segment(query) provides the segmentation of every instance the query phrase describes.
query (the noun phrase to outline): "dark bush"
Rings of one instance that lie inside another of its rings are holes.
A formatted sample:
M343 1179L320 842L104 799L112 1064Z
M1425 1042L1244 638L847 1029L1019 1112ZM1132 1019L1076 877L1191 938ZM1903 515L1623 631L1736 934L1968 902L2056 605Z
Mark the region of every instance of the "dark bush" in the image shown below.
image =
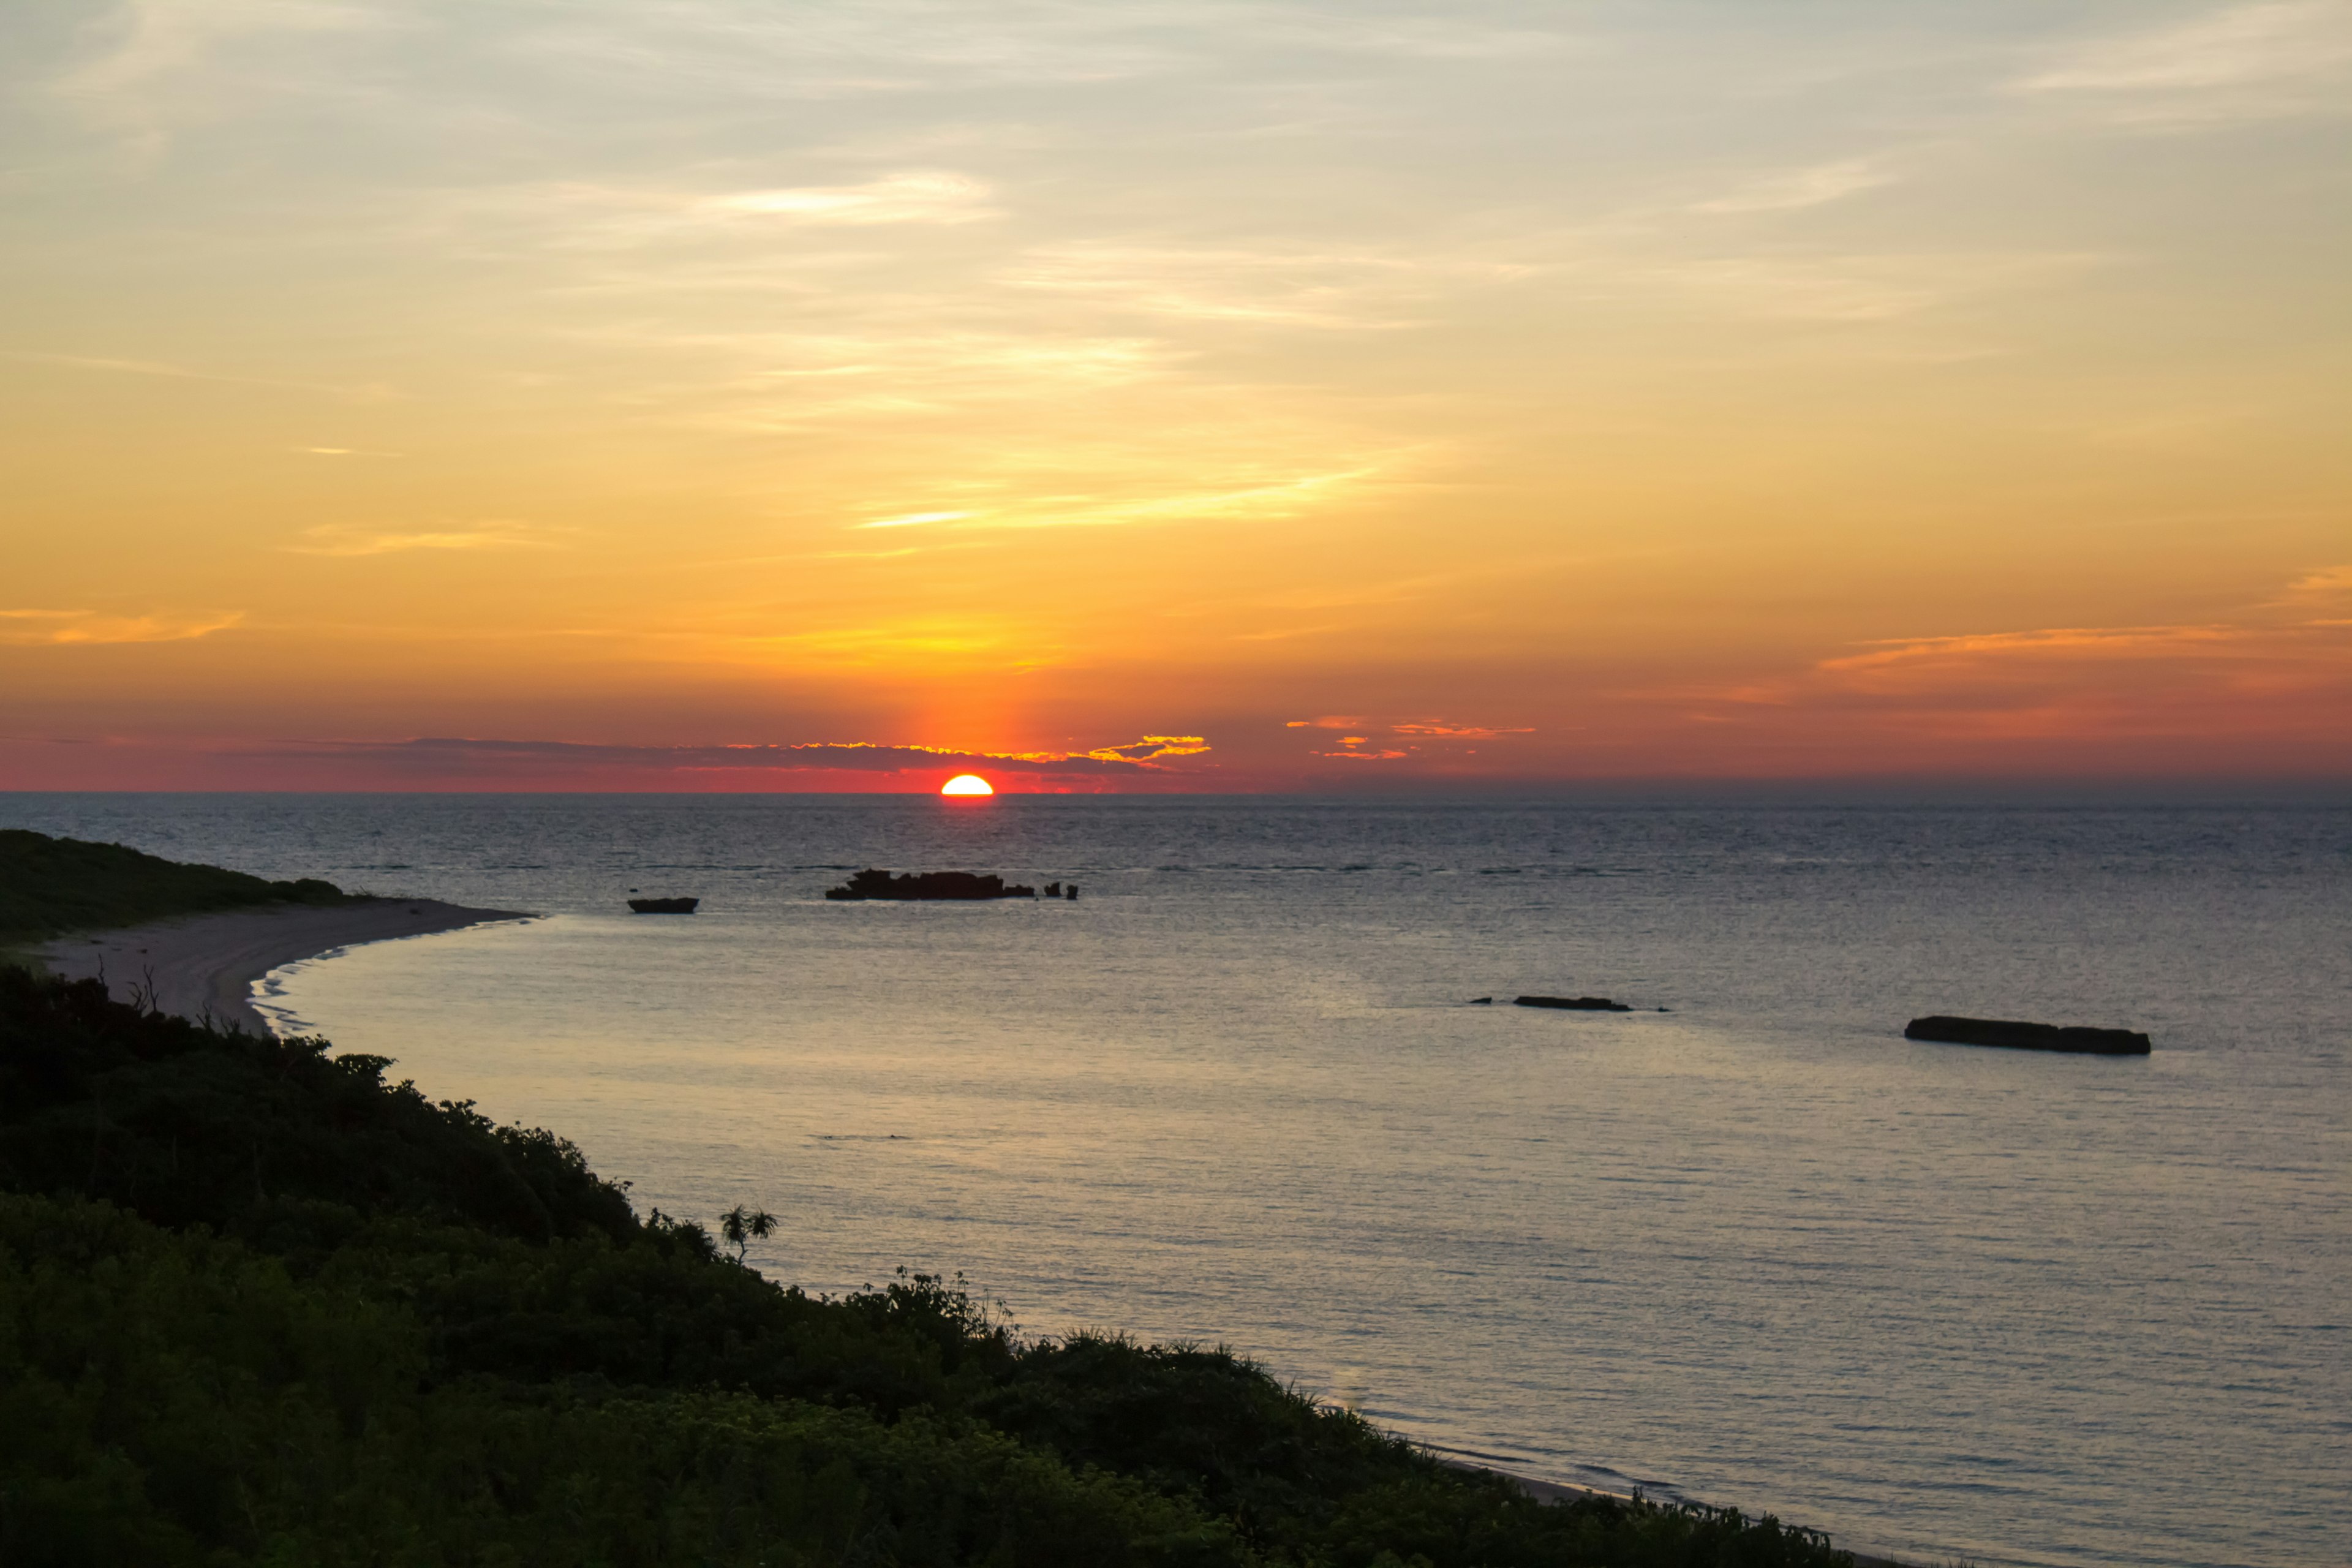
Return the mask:
M1516 1568L1583 1563L1780 1568L1851 1562L1817 1536L1735 1514L1610 1500L1539 1507L1500 1478L1447 1468L1349 1414L1302 1397L1224 1351L1142 1346L1111 1336L1023 1342L956 1281L914 1273L837 1300L776 1287L724 1253L700 1224L635 1215L568 1142L384 1082L384 1060L199 1027L108 1000L100 987L0 971L0 1563L1285 1563L1338 1568Z
M170 861L121 846L53 837L23 829L0 829L0 948L26 944L76 930L134 925L191 913L277 903L327 904L344 902L351 897L330 882L312 879L276 882L215 867Z

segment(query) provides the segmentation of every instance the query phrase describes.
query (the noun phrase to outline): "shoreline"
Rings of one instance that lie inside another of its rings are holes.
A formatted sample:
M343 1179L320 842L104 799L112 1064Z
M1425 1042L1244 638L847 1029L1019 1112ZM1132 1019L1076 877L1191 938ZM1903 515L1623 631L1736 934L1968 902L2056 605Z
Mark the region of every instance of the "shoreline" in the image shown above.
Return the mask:
M297 905L235 910L112 930L67 935L29 950L29 956L51 973L70 979L102 978L116 999L145 998L155 1009L191 1020L268 1037L276 1032L252 1004L253 984L277 968L355 945L443 932L484 923L538 918L525 911L478 909L423 899L374 898L331 906Z
M433 900L374 897L331 906L287 905L234 910L55 938L24 952L52 973L68 979L102 978L115 1000L138 1002L195 1023L270 1037L277 1032L252 1003L255 984L276 969L358 945L466 929L477 925L541 918L533 912L472 908ZM1596 1487L1542 1479L1506 1468L1497 1456L1424 1442L1412 1445L1450 1468L1496 1475L1538 1503L1558 1505L1594 1499L1631 1500L1627 1494ZM1895 1558L1853 1551L1854 1568L1902 1568Z

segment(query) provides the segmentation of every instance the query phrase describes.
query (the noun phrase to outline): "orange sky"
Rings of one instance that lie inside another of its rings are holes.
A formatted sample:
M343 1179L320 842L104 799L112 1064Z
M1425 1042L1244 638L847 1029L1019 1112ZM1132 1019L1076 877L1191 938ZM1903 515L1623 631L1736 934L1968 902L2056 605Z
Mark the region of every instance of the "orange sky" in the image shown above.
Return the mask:
M2352 0L2242 3L1362 6L841 4L422 7L346 0L147 0L0 18L0 788L928 788L969 766L1010 789L1334 789L1366 784L1695 777L2352 775Z

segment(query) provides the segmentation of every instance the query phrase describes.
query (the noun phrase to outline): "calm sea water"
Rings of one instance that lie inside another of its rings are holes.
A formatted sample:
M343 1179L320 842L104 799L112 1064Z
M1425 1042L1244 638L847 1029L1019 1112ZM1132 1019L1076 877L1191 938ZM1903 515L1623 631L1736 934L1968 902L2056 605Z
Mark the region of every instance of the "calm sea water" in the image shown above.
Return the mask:
M281 875L545 912L541 920L361 949L274 975L270 1001L291 1025L390 1057L425 1090L567 1133L646 1206L704 1219L741 1200L786 1218L755 1261L772 1276L837 1291L912 1267L967 1273L1034 1332L1092 1326L1228 1344L1398 1430L1550 1478L1770 1510L1864 1548L2000 1563L2321 1564L2352 1556L2352 813L2341 810L1617 808L1004 796L974 809L923 798L95 796L0 796L0 821ZM2155 1056L2118 1061L1904 1042L1904 1021L1933 1010L2147 1028ZM828 905L822 889L865 864L1077 881L1076 903ZM1656 1011L1591 1016L1465 1004L1524 992L1602 994ZM627 916L629 889L703 898L691 920Z

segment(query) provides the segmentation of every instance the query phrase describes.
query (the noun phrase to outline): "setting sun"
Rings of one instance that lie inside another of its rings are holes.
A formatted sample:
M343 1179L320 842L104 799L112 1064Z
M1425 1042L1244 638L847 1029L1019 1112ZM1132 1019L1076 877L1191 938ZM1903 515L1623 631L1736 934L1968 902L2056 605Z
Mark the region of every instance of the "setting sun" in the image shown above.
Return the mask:
M956 776L942 786L941 795L949 796L992 796L994 792L988 781L976 774L966 773Z

